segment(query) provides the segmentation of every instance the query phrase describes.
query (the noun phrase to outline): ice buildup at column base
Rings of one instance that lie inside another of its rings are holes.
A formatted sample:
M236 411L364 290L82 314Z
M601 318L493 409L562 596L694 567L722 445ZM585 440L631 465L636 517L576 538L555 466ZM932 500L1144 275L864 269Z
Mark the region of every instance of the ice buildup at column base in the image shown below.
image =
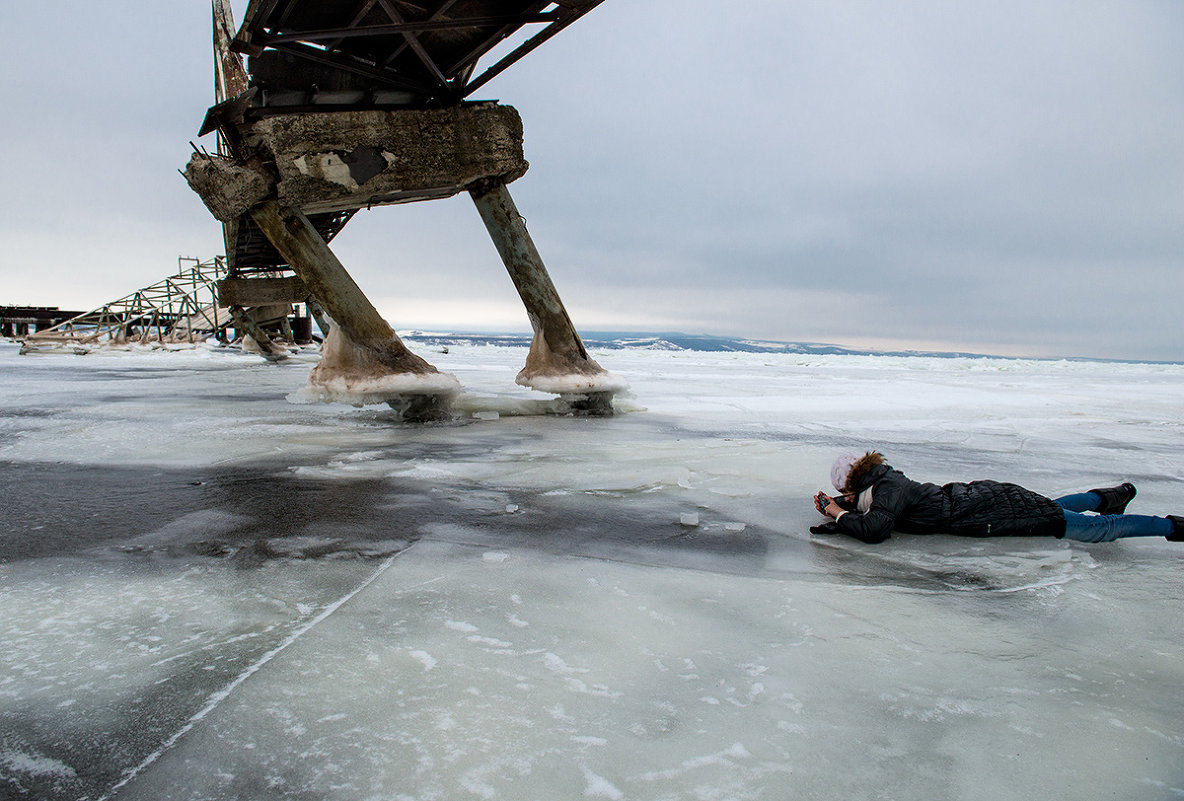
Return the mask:
M518 384L538 391L557 394L568 412L592 416L605 416L613 414L612 402L614 395L628 389L628 383L620 376L604 370L589 359L590 364L595 366L600 372L556 374L531 374L524 368L515 379Z
M290 401L300 403L320 402L349 404L355 406L386 403L409 421L424 421L446 419L452 416L452 401L461 389L460 382L452 375L438 372L434 367L410 353L395 359L387 358L371 349L353 343L336 324L331 326L322 348L321 360L310 372L306 386L288 396Z
M536 329L525 365L516 377L516 384L535 390L559 395L566 411L593 416L613 414L612 400L614 395L628 389L628 383L621 377L606 370L588 356L574 329L570 329L571 346L565 352L550 348L541 325L532 319Z
M241 345L243 352L252 353L258 355L269 361L281 361L290 355L289 351L274 343L261 344L249 334L244 334L242 340Z

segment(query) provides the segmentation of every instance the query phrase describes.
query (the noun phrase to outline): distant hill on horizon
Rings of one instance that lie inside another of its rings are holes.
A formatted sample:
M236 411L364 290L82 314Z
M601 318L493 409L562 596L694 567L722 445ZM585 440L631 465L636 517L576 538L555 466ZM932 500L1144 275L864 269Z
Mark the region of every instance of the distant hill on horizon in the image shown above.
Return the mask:
M948 358L1022 359L1036 361L1088 361L1122 363L1153 363L1174 364L1178 362L1151 362L1135 360L1077 357L1019 357L958 351L882 350L857 349L826 343L788 342L675 332L637 332L592 331L580 333L586 347L601 349L636 349L670 351L734 352L781 354L882 356ZM482 344L529 347L532 335L521 333L504 333L436 332L416 330L398 332L405 339L431 346L442 346L466 344Z

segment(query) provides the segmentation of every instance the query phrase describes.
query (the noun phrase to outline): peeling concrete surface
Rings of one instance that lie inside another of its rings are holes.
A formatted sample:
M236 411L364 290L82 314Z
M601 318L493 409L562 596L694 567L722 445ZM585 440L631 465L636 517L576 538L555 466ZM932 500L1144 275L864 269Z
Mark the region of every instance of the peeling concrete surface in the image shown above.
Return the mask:
M495 178L508 182L521 177L529 167L523 155L522 124L515 108L495 104L484 104L443 109L382 111L355 111L275 116L258 121L246 131L247 141L258 144L274 158L279 180L277 187L279 201L308 213L402 202L417 196L434 198L455 195L480 178Z
M274 179L257 167L240 165L223 158L214 157L201 153L193 153L183 174L188 184L202 199L207 208L216 219L224 223L235 221L274 192Z
M524 175L529 166L524 157L521 119L514 108L491 103L432 110L352 111L267 117L243 129L244 139L267 165L245 164L194 153L184 173L189 185L199 194L213 215L222 222L234 221L273 193L284 204L310 214L456 195L483 178L509 182Z

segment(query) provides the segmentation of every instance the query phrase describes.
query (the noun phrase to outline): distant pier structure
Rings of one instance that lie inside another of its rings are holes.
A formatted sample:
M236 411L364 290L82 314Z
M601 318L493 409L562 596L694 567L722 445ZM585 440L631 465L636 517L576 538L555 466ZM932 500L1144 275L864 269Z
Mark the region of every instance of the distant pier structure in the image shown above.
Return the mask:
M199 135L218 131L218 152L196 151L183 175L223 226L233 294L244 308L267 302L312 302L330 325L320 363L309 376L309 388L324 400L388 403L412 420L446 416L460 383L410 351L385 321L328 245L358 210L469 193L522 300L535 335L525 365L515 380L521 385L561 396L575 413L608 414L623 382L589 357L506 186L526 173L520 115L510 106L466 99L526 54L598 6L602 0L250 0L236 29L228 0L213 0L216 104L209 109ZM276 279L287 269L293 278Z
M58 307L24 306L0 305L0 337L9 338L22 337L55 326L81 313L74 311L62 311Z
M291 346L312 343L312 316L316 314L315 304L304 303L305 314L286 300L271 302L256 292L247 306L236 293L238 280L227 280L228 269L223 256L204 261L191 257L178 257L178 272L87 312L41 312L34 330L21 323L21 310L10 307L0 308L0 334L21 340L21 354L64 351L82 354L97 350L138 345L156 348L188 345L214 338L224 343L234 341L268 359L277 361L289 355ZM266 275L272 288L285 285L279 272Z

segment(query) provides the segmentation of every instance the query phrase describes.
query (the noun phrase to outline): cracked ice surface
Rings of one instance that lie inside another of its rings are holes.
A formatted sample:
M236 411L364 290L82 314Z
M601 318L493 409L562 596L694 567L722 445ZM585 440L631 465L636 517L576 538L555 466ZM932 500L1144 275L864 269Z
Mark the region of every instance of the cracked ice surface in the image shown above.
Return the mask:
M457 424L407 427L383 411L287 404L285 397L304 383L311 355L283 366L216 352L21 357L0 344L0 453L5 497L0 549L0 796L72 799L386 799L1177 798L1184 795L1184 706L1178 600L1184 549L1161 540L1083 546L1062 541L898 536L880 546L810 536L811 502L836 451L875 445L912 476L932 480L1004 477L1050 495L1131 479L1141 488L1132 512L1181 512L1182 366L617 351L593 354L633 387L610 420L545 416L549 403L512 384L526 350L473 345L430 357L465 385Z

